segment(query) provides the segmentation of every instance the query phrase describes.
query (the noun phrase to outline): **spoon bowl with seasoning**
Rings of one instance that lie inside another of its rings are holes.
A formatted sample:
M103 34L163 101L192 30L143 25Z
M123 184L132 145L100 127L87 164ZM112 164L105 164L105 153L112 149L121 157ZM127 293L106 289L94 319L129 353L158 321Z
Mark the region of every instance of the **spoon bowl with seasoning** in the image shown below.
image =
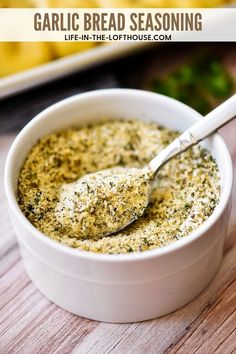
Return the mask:
M65 243L65 233L59 238L52 239L47 232L34 225L24 214L20 207L17 193L19 177L23 166L33 147L44 137L75 127L79 129L86 125L96 124L108 119L113 121L134 119L142 124L151 123L175 131L183 132L191 126L206 119L187 105L165 96L146 91L126 89L106 89L75 95L49 107L34 118L17 136L9 152L5 169L5 189L11 217L26 270L33 283L46 297L59 306L75 314L99 321L122 323L146 320L165 315L185 305L198 295L209 284L221 263L225 236L229 221L230 199L233 178L232 161L226 145L219 134L214 134L200 143L200 148L208 150L214 161L219 179L219 198L211 214L195 229L182 238L174 238L172 242L157 248L123 253L96 252L76 247L69 233ZM163 174L175 160L163 167L155 180L154 166L152 180L159 183ZM173 237L178 236L175 221L178 221L174 212L166 222L172 224L176 232ZM68 184L68 191L62 189L60 193L70 194L75 185ZM150 230L141 229L141 237L150 237ZM109 242L112 237L107 236L97 241ZM158 223L158 219L151 218L151 226ZM143 161L139 166L144 166L151 158ZM149 156L154 156L156 150L152 149ZM86 153L81 151L81 157L86 159ZM93 240L78 240L86 244ZM73 183L77 180L72 178L67 180ZM82 214L81 205L77 206ZM108 172L107 180L111 181ZM130 227L136 227L134 222ZM108 163L105 168L112 166ZM211 170L205 169L206 174ZM134 163L133 167L140 167ZM29 194L27 188L24 193ZM95 212L92 208L91 215ZM207 126L205 121L205 132ZM200 186L201 180L198 176ZM137 222L142 221L141 217Z
M72 183L63 186L61 192L58 204L56 210L56 216L59 223L72 234L81 239L92 238L98 239L112 234L121 230L142 216L149 204L152 188L152 183L154 179L163 166L170 160L215 132L224 125L236 117L236 95L234 95L211 112L201 120L186 130L177 138L156 156L142 169L138 168L118 167L104 170L89 174Z

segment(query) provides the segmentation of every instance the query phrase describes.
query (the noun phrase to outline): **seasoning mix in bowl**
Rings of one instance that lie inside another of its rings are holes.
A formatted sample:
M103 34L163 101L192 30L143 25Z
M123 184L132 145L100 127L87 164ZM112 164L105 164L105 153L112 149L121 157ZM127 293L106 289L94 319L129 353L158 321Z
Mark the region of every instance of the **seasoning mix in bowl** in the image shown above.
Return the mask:
M151 199L143 215L131 224L117 233L102 237L105 222L122 219L129 208L136 210L139 203L143 204L143 189L134 197L131 188L141 182L133 176L145 166L178 135L202 119L201 115L189 107L171 98L145 91L125 89L107 89L75 95L48 108L35 117L18 135L9 152L5 169L5 188L11 217L26 270L31 280L46 297L61 307L75 314L100 321L123 323L146 320L167 314L186 304L199 294L209 283L218 269L222 259L224 240L228 223L233 175L231 157L223 140L218 134L214 134L197 145L169 161L157 174L151 189ZM117 189L113 199L112 194L106 194L102 204L104 208L97 204L93 189L100 192L99 187L114 182L114 175L118 178L115 182ZM123 204L119 203L116 211L117 199L124 195L133 196ZM130 185L126 180L123 188L123 174L126 170L130 172Z
M100 237L99 232L104 230L107 224L115 221L120 223L132 205L140 203L143 194L141 188L138 196L131 193L132 185L126 186L122 179L124 171L128 167L135 173L137 168L142 168L159 152L165 148L179 133L153 123L136 120L115 120L96 123L49 134L39 140L29 153L20 172L18 184L18 200L21 210L33 225L49 237L71 247L99 253L118 254L144 251L162 247L189 235L193 231L197 229L212 213L219 200L220 192L220 179L217 165L210 152L199 145L195 146L172 160L160 171L155 179L150 202L143 215L124 229L109 236ZM111 176L113 169L119 178L119 188L113 194L114 199L104 198L96 213L94 206L98 202L97 189L93 188L96 183L107 184L108 188L113 188ZM128 204L118 203L119 207L115 210L114 203L118 200L121 193L129 193ZM93 172L104 170L99 176L99 180L93 180ZM110 211L109 221L104 218L104 209ZM139 179L133 180L130 175L132 183L138 183ZM79 177L82 182L78 184ZM89 184L88 178L92 179Z

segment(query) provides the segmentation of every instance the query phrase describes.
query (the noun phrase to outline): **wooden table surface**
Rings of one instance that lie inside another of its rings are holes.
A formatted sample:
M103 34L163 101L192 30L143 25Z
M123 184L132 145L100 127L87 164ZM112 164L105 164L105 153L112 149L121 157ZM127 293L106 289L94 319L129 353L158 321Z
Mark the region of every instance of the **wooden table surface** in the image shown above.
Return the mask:
M236 182L233 188L233 199L232 208L222 265L210 285L194 300L181 309L161 318L140 323L128 324L109 324L92 321L71 314L58 307L45 298L36 288L29 279L24 269L16 239L8 214L3 185L3 170L7 152L15 135L14 131L18 130L34 115L48 105L66 96L85 89L78 86L80 82L91 83L91 88L102 87L112 87L124 84L117 81L124 64L115 65L116 72L110 71L110 67L106 67L105 83L102 69L97 69L87 79L87 72L82 76L74 77L73 83L70 77L60 85L56 83L40 89L32 90L26 95L21 95L14 98L14 105L10 99L0 104L0 174L0 354L15 353L23 354L52 353L100 353L138 354L147 353L181 353L185 354L200 353L205 354L218 353L227 354L236 352ZM236 120L221 131L230 149L234 162L234 169L236 173ZM140 66L143 67L143 56L140 61ZM126 74L131 66L127 66ZM100 77L102 84L99 83Z

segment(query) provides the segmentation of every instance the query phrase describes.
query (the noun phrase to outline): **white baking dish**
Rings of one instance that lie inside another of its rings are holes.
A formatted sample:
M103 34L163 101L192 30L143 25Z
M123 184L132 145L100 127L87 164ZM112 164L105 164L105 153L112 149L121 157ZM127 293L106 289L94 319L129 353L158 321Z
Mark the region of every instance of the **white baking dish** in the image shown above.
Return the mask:
M129 54L143 47L151 46L151 43L143 42L137 42L129 43L123 42L125 43L111 43L106 45L102 45L74 54L66 56L24 71L0 78L0 100L13 94L21 92L25 90L70 74L74 72L78 72L91 67Z
M105 117L113 119L121 118L128 119L133 118L154 121L170 128L182 131L199 119L201 115L187 106L168 97L144 91L120 89L109 89L77 95L53 105L34 118L18 135L11 148L7 159L5 173L5 186L11 217L17 236L26 269L31 279L44 295L63 308L73 313L96 320L111 322L129 322L145 320L164 315L184 305L198 295L209 283L220 265L229 214L230 196L232 185L232 165L230 155L222 138L217 134L203 142L216 159L220 170L222 189L220 201L215 210L206 222L189 236L161 249L131 254L117 255L97 254L70 248L50 239L35 228L22 213L16 201L16 187L19 170L30 149L40 137L51 132L87 122L92 122Z

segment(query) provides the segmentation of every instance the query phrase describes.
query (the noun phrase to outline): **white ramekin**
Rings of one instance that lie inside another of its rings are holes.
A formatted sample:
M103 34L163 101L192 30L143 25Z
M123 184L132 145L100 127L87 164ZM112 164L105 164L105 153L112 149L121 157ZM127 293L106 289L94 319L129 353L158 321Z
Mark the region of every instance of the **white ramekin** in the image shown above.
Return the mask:
M132 254L116 255L97 254L70 248L52 240L36 229L26 218L21 211L16 200L17 179L21 166L29 151L39 138L46 134L73 126L106 118L139 119L145 121L155 121L164 126L182 131L202 117L199 113L177 101L161 95L143 91L123 89L108 89L76 95L49 107L32 120L18 135L11 148L7 159L5 171L5 187L12 221L20 247L26 270L34 283L47 298L70 312L92 319L109 322L130 322L151 319L171 312L186 304L199 294L211 280L220 265L230 206L230 196L232 185L232 165L230 155L222 138L217 134L203 142L216 159L220 170L222 189L220 201L213 213L205 223L189 236L161 249Z

